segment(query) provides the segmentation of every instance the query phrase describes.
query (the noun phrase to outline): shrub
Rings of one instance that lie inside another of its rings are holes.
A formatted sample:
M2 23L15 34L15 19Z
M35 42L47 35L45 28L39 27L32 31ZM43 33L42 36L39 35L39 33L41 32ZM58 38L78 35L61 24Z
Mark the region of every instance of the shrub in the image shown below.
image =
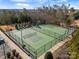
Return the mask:
M10 59L14 59L14 56L11 56Z
M16 58L18 58L19 54L20 53L15 53Z
M12 50L12 53L15 57L16 50L14 50L16 49Z
M22 58L19 54L18 59L22 59Z
M11 54L10 52L7 52L7 58L10 58Z
M25 48L25 45L22 45L23 48Z

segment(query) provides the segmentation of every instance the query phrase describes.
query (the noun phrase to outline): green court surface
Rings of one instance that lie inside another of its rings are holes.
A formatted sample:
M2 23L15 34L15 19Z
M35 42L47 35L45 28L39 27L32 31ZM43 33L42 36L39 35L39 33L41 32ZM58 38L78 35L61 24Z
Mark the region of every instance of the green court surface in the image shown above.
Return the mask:
M25 46L26 50L28 50L33 56L38 57L42 55L43 53L47 51L51 48L56 44L62 40L64 40L64 39L68 34L72 32L73 31L65 28L64 28L56 26L50 25L41 25L37 26L34 26L30 28L23 29L21 33L21 30L16 30L10 31L10 35L15 38L16 41L22 45L23 43ZM22 36L21 34L22 32Z

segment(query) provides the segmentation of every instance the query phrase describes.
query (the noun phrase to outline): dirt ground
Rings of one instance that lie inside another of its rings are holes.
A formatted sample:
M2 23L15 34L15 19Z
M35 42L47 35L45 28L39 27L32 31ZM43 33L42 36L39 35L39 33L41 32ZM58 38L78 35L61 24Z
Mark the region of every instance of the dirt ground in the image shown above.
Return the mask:
M13 30L16 29L14 25L1 25L0 28L1 29L5 31Z
M78 20L74 20L72 24L71 25L71 26L75 26L79 27L79 18Z
M79 20L75 20L75 22L77 25L78 27L79 25Z

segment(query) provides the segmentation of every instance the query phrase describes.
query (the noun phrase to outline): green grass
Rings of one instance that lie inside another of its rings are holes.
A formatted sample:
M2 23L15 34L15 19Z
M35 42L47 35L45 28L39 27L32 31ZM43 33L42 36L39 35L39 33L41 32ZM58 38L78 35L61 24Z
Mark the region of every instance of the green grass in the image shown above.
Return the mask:
M71 57L72 55L73 59L79 59L79 27L76 32L75 37L74 35L72 39L68 44L69 47L68 47L71 53ZM74 53L75 53L75 54L74 55ZM75 57L73 57L73 56L74 56Z

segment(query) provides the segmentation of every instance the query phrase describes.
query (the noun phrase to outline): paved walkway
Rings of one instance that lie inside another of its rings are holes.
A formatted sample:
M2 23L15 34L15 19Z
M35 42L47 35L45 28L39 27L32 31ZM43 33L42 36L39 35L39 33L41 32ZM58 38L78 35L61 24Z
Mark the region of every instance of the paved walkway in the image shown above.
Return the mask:
M10 46L11 49L16 49L17 52L19 52L23 59L31 59L31 57L30 57L24 52L13 42L2 32L0 30L0 35L4 38L6 43Z
M0 59L5 59L4 56L3 45L0 45Z

